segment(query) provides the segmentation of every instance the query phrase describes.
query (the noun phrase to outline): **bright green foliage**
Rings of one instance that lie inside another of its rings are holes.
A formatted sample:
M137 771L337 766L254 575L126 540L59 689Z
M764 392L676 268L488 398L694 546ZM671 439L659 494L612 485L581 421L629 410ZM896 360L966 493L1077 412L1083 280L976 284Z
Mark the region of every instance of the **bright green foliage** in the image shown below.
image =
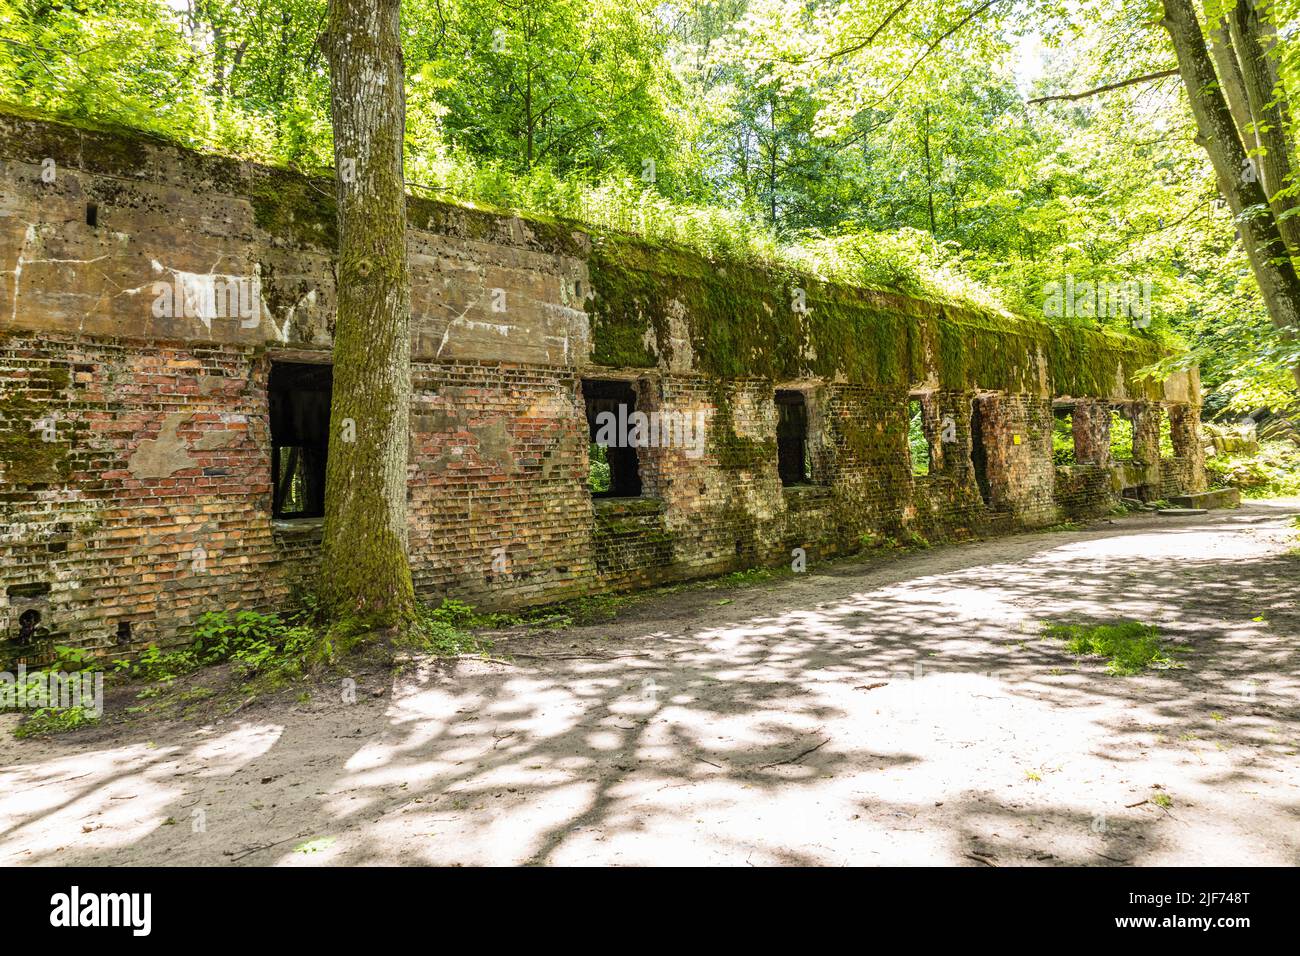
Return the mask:
M1056 465L1068 466L1076 464L1076 459L1073 429L1072 413L1062 413L1056 415L1053 422L1052 437L1053 460Z
M930 448L924 429L921 402L913 400L908 402L908 444L913 475L920 476L928 475L931 469Z
M1158 627L1135 621L1127 621L1119 623L1090 626L1078 624L1046 624L1043 633L1048 637L1065 641L1068 652L1080 656L1101 657L1107 659L1107 670L1113 674L1123 676L1136 674L1146 669L1167 669L1178 666L1169 656L1169 651L1160 643Z
M496 615L479 615L472 606L459 601L447 599L436 608L425 605L417 605L417 624L404 639L404 643L415 650L444 657L475 653L485 654L491 649L491 643L466 629L493 625L503 622Z
M1147 356L1160 372L1200 363L1208 412L1294 405L1296 394L1288 368L1300 360L1300 338L1282 336L1270 325L1228 209L1220 201L1176 76L1064 102L1027 103L1032 96L1081 90L1168 68L1173 56L1154 4L908 0L670 0L650 5L608 0L407 0L402 10L407 81L407 175L412 193L522 210L693 249L719 262L763 263L790 273L967 305L980 314L1042 316L1051 284L1066 282L1149 283L1152 342L1181 338L1191 352ZM321 170L332 162L325 69L316 42L327 0L104 0L78 5L0 0L0 99L74 118L146 129L183 143ZM1058 391L1094 391L1112 363L1071 363L1070 351L1103 327L1133 329L1131 315L1093 315L1090 304L1052 322L1061 332L1049 343L1012 328L1019 344L1042 344L1082 379L1057 383ZM290 238L331 242L333 226L290 214L274 189L254 205L259 224ZM942 343L955 382L1003 359L981 354L952 329ZM1287 91L1300 96L1300 47L1288 33L1270 54ZM64 467L54 452L18 437L7 453L38 476ZM1279 25L1300 19L1300 0L1278 0L1270 6ZM881 322L827 325L869 333Z
M1211 484L1216 487L1238 487L1245 497L1257 498L1300 495L1300 447L1290 440L1261 441L1258 453L1207 457L1205 464Z
M1168 414L1161 414L1159 436L1159 454L1162 459L1175 457L1176 453L1173 442L1171 421Z
M445 29L413 36L405 52L418 103L427 95L442 112L441 126L452 146L518 174L542 166L561 174L616 170L667 187L675 166L674 137L668 110L677 86L664 58L666 39L653 16L619 0L439 0L433 3L418 1L407 6L417 19L438 19Z
M301 674L302 665L316 633L298 614L290 624L276 614L251 611L239 611L232 614L223 611L205 613L198 619L193 632L193 641L188 648L165 651L151 644L133 661L117 661L116 668L138 678L149 681L169 681L209 665L232 662L247 676L272 674L277 678L290 678Z
M14 731L14 736L21 739L71 731L95 722L99 719L80 705L68 708L40 708L32 712Z
M53 650L54 658L48 665L27 672L25 686L14 683L7 696L13 703L12 707L0 708L26 714L25 718L14 730L15 737L25 738L73 730L100 719L92 712L81 706L65 707L45 707L29 710L18 705L20 701L33 702L42 699L49 687L43 682L47 674L68 674L93 668L99 660L91 650L55 644Z
M1131 418L1117 410L1112 410L1110 418L1110 453L1112 458L1116 460L1131 460L1134 456L1134 426Z
M588 485L591 492L597 494L608 492L611 486L611 475L605 447L592 442L589 448L589 464Z

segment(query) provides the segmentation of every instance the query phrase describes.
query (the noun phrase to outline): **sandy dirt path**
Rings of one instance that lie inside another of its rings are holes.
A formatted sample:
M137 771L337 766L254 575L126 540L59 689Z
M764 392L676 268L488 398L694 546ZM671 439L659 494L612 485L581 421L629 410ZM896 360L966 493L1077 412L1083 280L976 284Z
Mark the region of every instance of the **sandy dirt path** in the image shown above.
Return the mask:
M495 651L510 661L427 662L395 680L364 678L352 704L323 692L307 703L259 703L211 726L127 724L107 738L76 734L24 742L11 737L15 715L0 715L0 864L755 864L1175 865L1300 863L1300 567L1291 499L1193 517L1129 516L1078 531L1024 535L823 568L751 587L701 586L639 600L608 624L500 640ZM1125 618L1157 623L1170 641L1188 647L1183 668L1117 678L1038 635L1042 620L1107 621Z

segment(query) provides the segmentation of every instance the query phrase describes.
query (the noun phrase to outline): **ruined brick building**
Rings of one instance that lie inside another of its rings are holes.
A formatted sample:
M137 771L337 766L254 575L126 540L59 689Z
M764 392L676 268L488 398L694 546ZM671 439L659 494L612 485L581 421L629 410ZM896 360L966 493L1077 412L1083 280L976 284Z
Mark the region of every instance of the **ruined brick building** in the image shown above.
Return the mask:
M552 223L412 198L409 208L414 344L409 485L411 562L418 590L491 608L516 606L790 561L796 547L812 562L884 540L939 539L1041 526L1114 508L1121 492L1151 499L1204 488L1195 372L1154 383L1134 376L1160 356L1153 340L992 315L778 273ZM119 650L178 640L205 609L277 607L311 567L319 538L323 467L332 423L328 419L334 289L332 184L126 134L9 115L0 120L0 635L12 651L44 640ZM588 479L596 414L657 411L659 420L703 421L702 444L667 440L608 450L609 478L594 495ZM1113 457L1109 432L1117 413L1133 425L1131 457ZM1068 415L1074 463L1053 462L1052 433ZM909 446L909 412L921 415L925 437Z

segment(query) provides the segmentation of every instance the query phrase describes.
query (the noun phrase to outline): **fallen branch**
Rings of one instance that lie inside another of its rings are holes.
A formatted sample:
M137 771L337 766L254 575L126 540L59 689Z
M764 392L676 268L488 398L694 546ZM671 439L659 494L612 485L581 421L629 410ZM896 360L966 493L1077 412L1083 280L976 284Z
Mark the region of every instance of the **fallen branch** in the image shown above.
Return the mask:
M795 763L812 753L820 749L830 742L831 738L827 737L817 744L809 748L790 758L765 765L759 769L765 769Z

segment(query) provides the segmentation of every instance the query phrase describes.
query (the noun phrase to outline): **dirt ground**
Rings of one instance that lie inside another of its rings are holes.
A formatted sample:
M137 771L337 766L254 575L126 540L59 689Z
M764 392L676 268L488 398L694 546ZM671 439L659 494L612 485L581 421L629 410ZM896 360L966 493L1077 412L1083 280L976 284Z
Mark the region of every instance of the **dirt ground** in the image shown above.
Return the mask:
M14 714L0 715L0 864L593 864L1294 865L1300 862L1300 557L1295 556L1297 500L1277 500L1197 517L1128 516L1070 531L1024 535L823 567L749 587L698 586L636 600L606 624L498 638L493 660L426 661L393 680L385 670L359 675L355 704L325 686L308 701L260 701L211 724L142 721L44 739L13 739ZM1156 622L1170 643L1186 646L1185 667L1118 678L1039 636L1041 621Z

